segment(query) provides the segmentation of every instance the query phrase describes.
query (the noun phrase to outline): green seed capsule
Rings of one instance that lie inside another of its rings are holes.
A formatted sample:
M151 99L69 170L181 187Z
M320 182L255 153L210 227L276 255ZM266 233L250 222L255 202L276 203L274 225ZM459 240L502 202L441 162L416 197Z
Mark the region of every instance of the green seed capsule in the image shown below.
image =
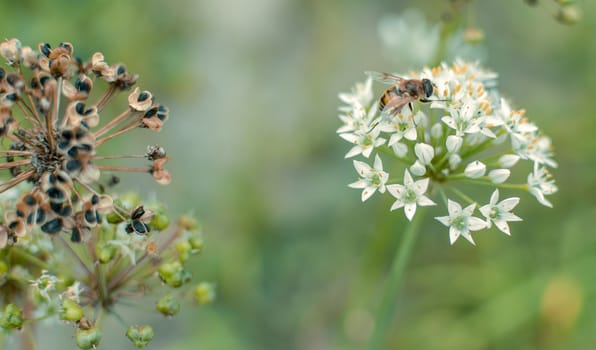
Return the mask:
M60 319L67 321L78 321L82 318L83 314L83 310L76 302L71 299L64 299L62 303L62 310L60 314Z
M0 318L0 327L1 327L7 330L21 329L24 321L22 311L19 307L14 304L7 304L5 307L3 312Z
M154 331L152 327L148 325L144 325L142 326L132 326L127 329L126 335L137 348L142 348L146 346L154 337Z
M196 300L201 304L208 304L212 302L215 298L216 294L214 285L212 283L202 282L197 285L194 290L194 295Z
M77 346L81 349L86 350L95 349L99 344L102 336L102 332L95 327L87 329L79 329L76 333L76 340Z
M170 293L160 299L157 303L156 307L157 311L166 316L173 316L179 312L180 308L180 303L176 300L174 298Z

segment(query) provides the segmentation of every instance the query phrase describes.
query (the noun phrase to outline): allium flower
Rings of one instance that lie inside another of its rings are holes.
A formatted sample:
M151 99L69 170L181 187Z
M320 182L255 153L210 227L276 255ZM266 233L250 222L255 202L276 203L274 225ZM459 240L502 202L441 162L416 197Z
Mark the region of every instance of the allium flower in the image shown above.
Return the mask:
M448 216L436 217L436 219L449 228L450 243L453 244L461 235L471 243L476 244L470 234L470 231L478 231L488 226L486 222L476 217L472 216L476 206L475 202L463 209L460 204L452 200L448 200L448 210L449 214Z
M6 160L0 167L7 174L0 186L0 265L3 271L0 292L4 312L0 316L0 329L7 331L29 327L38 321L61 321L74 327L76 345L82 349L95 349L102 339L101 324L105 314L118 316L119 306L141 298L155 297L151 302L157 313L171 318L180 307L179 301L186 297L189 302L205 303L213 299L196 300L191 293L171 293L190 284L192 276L186 265L191 256L201 251L203 243L197 221L185 215L171 225L163 204L155 201L143 203L136 194L106 194L119 180L110 173L117 171L150 173L159 184L168 184L172 178L163 165L169 159L160 145L148 145L146 153L134 155L103 155L103 144L134 129L143 128L158 132L168 118L168 109L157 103L150 92L135 88L128 96L128 103L117 117L107 118L103 108L118 94L132 88L138 76L130 74L122 64L108 65L101 53L95 53L87 63L72 56L74 51L72 44L62 43L53 50L49 44L40 44L38 51L22 46L16 38L0 43L0 53L8 63L7 69L0 68L0 136L3 140L0 155ZM127 335L136 347L144 346L154 337L151 326L131 326ZM149 164L143 167L104 165L107 160L144 158ZM27 346L32 345L33 328L20 334ZM168 302L157 303L164 295L170 295ZM71 239L64 239L62 232L68 232ZM211 286L211 297L216 294Z
M407 218L411 221L416 211L417 205L424 206L429 206L436 205L434 202L424 195L427 190L429 182L429 177L415 182L406 168L404 175L404 185L398 184L392 184L387 187L388 190L396 199L390 210L398 209L404 207L404 211Z
M361 177L359 180L349 185L352 188L363 189L362 196L362 201L365 201L373 195L376 191L378 189L380 193L385 193L385 184L388 179L388 173L383 171L382 161L377 154L375 158L374 166L372 167L365 163L360 161L354 161L354 166L356 170Z
M489 204L488 204L478 209L486 218L488 227L490 228L491 222L502 232L510 236L510 230L507 221L521 221L522 219L510 212L518 204L520 199L516 197L509 198L499 202L499 191L495 190L491 196Z
M38 51L23 46L16 38L0 43L0 53L7 61L9 70L0 67L0 137L4 139L0 152L6 161L0 165L11 177L0 184L0 192L6 191L23 182L31 183L31 190L22 194L13 211L4 212L4 226L0 230L0 246L7 238L7 244L12 244L36 227L51 235L69 231L71 241L80 241L91 228L102 223L102 215L114 211L123 218L130 218L130 214L114 203L110 196L103 193L108 186L117 182L117 177L101 177L102 173L121 171L150 173L161 185L170 182L170 176L163 166L168 158L162 147L152 145L146 154L128 155L102 155L103 144L134 129L143 128L159 131L168 117L168 109L155 101L151 93L137 88L128 95L128 103L117 117L109 117L104 111L107 104L118 94L130 89L137 81L138 76L130 73L123 64L108 65L98 51L87 62L75 57L73 45L65 42L53 48L47 43L39 44ZM104 165L104 161L117 158L145 158L150 162L150 166L136 167Z
M338 130L339 137L354 144L346 157L355 157L361 154L367 158L374 152L384 160L388 180L383 183L396 200L391 210L404 207L407 219L413 220L417 206L437 202L436 198L441 198L450 216L439 216L438 220L449 226L451 244L461 235L473 243L471 232L489 228L494 224L500 230L509 234L508 222L520 219L509 212L520 200L514 197L498 202L498 192L493 189L526 191L532 194L542 205L553 206L545 197L556 192L557 188L548 170L557 166L553 156L551 140L540 131L538 127L525 116L525 110L512 108L510 102L502 98L496 88L496 74L481 68L475 63L457 61L451 65L446 64L407 74L396 74L406 79L427 79L433 84L433 93L425 99L431 103L414 101L393 112L379 110L377 101L370 98L375 84L361 83L353 95L342 95L340 99L345 103L339 108L342 125ZM464 193L470 185L493 188L492 200L479 211L488 219L488 224L472 215L481 203L486 203L486 199L474 199ZM533 171L527 174L527 183L509 183L514 174L520 162L533 163ZM355 160L363 168L372 168L365 163ZM356 188L364 188L366 182L359 182ZM457 201L467 202L463 210ZM403 181L396 180L404 172ZM392 176L395 171L399 172L399 176Z

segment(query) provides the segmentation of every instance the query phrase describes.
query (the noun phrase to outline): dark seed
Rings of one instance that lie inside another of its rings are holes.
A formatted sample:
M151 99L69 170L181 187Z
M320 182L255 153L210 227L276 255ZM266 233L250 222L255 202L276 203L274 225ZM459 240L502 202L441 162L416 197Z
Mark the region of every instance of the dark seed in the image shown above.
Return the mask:
M62 221L59 217L54 219L47 222L43 225L41 226L41 230L46 233L51 234L55 234L59 232L62 228Z
M79 160L73 159L75 160L71 160L67 161L66 166L66 170L70 172L76 171L77 170L81 168L81 163Z
M147 99L149 96L149 94L145 91L144 91L140 93L138 97L137 101L140 102L147 100Z
M81 233L79 229L75 227L75 228L72 229L71 236L71 241L74 242L80 242L81 240Z
M144 223L138 220L133 220L132 224L134 228L135 231L140 234L143 234L148 232L147 228L149 228Z
M96 219L96 217L93 211L91 210L87 210L85 213L85 219L89 224L95 223Z

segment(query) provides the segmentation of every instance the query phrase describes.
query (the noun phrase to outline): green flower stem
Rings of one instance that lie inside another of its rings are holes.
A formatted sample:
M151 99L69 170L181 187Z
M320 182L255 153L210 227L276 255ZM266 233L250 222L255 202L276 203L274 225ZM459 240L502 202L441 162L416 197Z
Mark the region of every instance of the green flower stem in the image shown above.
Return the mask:
M383 345L392 320L403 273L408 262L410 254L413 249L419 226L423 219L424 210L418 207L418 211L414 217L413 221L409 224L404 233L403 237L393 261L389 277L386 283L385 292L379 308L377 312L375 326L370 349L385 349Z
M489 181L478 179L461 179L460 181L476 185L490 186L491 187L509 189L513 189L525 191L529 191L528 185L526 184L511 184L503 183L499 184L493 183Z
M391 156L409 166L414 162L406 158L401 158L396 155L390 147L383 145L381 146L375 148L375 149L380 152L384 153Z
M452 186L448 188L453 192L462 199L470 204L472 204L476 203L473 199L468 196L461 191L456 188Z
M30 254L24 250L16 247L10 250L11 254L15 255L24 260L37 266L42 269L46 270L50 270L50 265L42 260Z

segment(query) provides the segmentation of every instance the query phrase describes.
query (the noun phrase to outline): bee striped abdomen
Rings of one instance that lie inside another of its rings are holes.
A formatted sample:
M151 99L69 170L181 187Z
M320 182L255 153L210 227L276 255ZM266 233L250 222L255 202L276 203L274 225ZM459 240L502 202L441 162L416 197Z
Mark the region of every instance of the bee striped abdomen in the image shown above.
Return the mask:
M392 86L385 90L381 96L379 100L379 111L383 111L384 108L391 99L395 97L400 95L397 86Z

